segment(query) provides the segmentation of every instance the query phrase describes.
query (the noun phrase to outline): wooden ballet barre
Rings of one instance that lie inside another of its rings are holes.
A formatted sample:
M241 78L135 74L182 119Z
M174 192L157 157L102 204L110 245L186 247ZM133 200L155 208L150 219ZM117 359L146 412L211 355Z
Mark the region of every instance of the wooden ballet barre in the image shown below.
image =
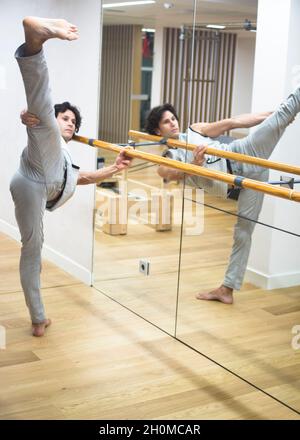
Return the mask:
M211 155L224 158L259 166L266 168L287 172L293 174L300 175L300 167L295 166L283 163L271 161L267 159L257 158L259 157L250 156L239 153L232 152L211 147L206 147L205 153ZM189 144L182 141L176 140L170 138L166 139L162 137L132 130L128 131L128 135L134 139L143 139L151 141L156 141L160 143L164 144L170 147L187 149L193 151L197 145L193 144Z
M237 176L223 172L209 169L197 165L189 164L166 158L156 155L135 150L131 147L120 147L114 144L99 140L87 138L82 136L74 135L72 140L110 151L113 151L119 153L125 149L128 156L133 158L137 158L179 170L185 173L222 181L232 186L243 188L250 189L293 201L300 202L300 192L286 188L271 186L273 185L267 183L258 181L241 176Z

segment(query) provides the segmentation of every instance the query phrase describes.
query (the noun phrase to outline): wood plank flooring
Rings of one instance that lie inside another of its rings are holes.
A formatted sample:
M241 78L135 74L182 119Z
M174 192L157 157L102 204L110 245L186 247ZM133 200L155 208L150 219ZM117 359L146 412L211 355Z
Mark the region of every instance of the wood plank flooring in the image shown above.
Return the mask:
M33 338L30 334L30 324L22 293L18 288L18 272L19 245L14 241L0 234L0 264L1 282L0 305L0 325L5 326L7 339L6 349L0 350L0 419L171 419L300 419L296 413L187 347L94 289L84 285L49 263L44 263L42 292L48 314L54 321L43 338ZM119 290L116 282L115 291Z

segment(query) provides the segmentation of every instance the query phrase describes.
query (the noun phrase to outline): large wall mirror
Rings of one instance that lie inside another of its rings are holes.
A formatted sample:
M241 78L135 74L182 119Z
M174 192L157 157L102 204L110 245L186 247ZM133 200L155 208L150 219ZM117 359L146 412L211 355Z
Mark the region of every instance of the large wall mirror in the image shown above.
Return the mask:
M175 334L175 324L182 209L182 185L174 183L172 194L157 173L157 165L136 158L129 170L124 174L105 182L96 189L94 262L94 286L112 298L171 334ZM188 116L188 87L187 76L190 70L194 0L168 2L160 1L132 6L105 7L108 1L103 2L102 58L99 138L113 143L124 144L128 142L128 129L143 131L147 114L152 107L168 102L180 107L180 116L182 124L186 125ZM137 150L160 155L165 146L136 146ZM101 151L98 158L99 166L110 164L115 156ZM189 39L183 39L184 27L189 27ZM182 73L178 77L178 66Z
M299 256L300 243L299 204L290 201L276 200L271 196L265 196L263 209L256 225L250 210L242 212L244 218L239 217L238 201L231 197L223 200L207 193L197 199L187 181L185 186L184 205L188 204L189 210L184 212L184 218L190 216L190 204L203 215L203 223L198 234L190 235L182 232L176 337L216 362L295 410L300 411L299 387L300 355L297 345L300 319ZM243 94L245 89L252 90L252 78L249 73L254 71L255 32L247 32L233 29L243 14L249 27L256 28L256 2L237 2L230 1L218 4L222 13L218 17L206 8L208 2L197 1L196 26L194 32L194 54L192 84L193 91L190 96L190 123L196 122L199 115L196 108L200 100L207 112L206 118L200 113L200 120L211 120L251 111L251 96ZM227 270L235 271L233 277L236 283L243 270L243 255L236 248L235 263L230 266L234 229L237 220L241 226L234 239L244 247L243 232L255 225L255 230L250 257L241 289L233 294L234 302L230 305L207 299L206 293L213 291L232 276ZM212 57L215 50L218 61L210 72L197 72L197 60L205 51L204 47L209 44ZM224 30L216 33L215 39L208 43L203 27L209 23L227 26ZM284 135L287 142L294 143L298 128L293 128ZM207 93L214 98L211 109L202 103L206 97L206 89L210 88ZM227 134L242 139L248 131L235 130ZM278 181L280 177L272 172L267 180ZM222 84L227 82L227 94L222 95ZM293 189L299 191L300 185L296 184ZM254 210L256 201L252 200L252 206ZM201 296L201 300L194 298L197 294Z
M94 287L144 318L296 411L300 410L299 392L300 352L297 348L300 322L299 289L299 204L284 200L275 203L272 196L265 196L262 212L258 221L248 213L243 214L243 225L255 229L250 256L241 289L234 293L234 303L230 305L219 302L195 299L195 294L212 290L222 285L232 250L234 227L238 219L238 195L233 192L225 199L198 190L195 181L165 183L157 172L157 166L143 160L135 160L126 173L104 182L96 190L94 260ZM232 116L251 112L256 42L257 0L213 0L157 1L152 4L129 7L104 7L113 0L108 0L104 3L99 138L113 143L124 144L128 143L128 129L143 131L147 113L153 107L168 102L176 108L182 133L194 122L211 122ZM226 131L221 140L227 142L247 136L249 129L241 127L233 131ZM161 155L165 145L136 145L136 150ZM98 166L111 164L115 156L99 150ZM278 175L271 173L269 179L278 181ZM238 279L240 274L238 269L233 278ZM290 131L291 143L296 136ZM293 220L287 222L285 212ZM289 248L289 255L282 250Z

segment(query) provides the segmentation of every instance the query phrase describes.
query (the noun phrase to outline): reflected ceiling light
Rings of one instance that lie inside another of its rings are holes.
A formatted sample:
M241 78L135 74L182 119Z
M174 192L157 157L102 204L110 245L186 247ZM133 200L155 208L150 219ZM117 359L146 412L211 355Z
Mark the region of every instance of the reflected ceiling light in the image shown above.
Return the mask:
M155 29L146 28L142 28L142 31L145 32L150 32L154 33L155 31Z
M174 4L172 3L165 2L163 6L164 6L165 9L170 9L174 7Z
M209 24L205 26L208 28L217 29L225 29L226 27L225 25Z
M140 1L132 1L113 3L107 4L103 4L102 7L104 8L108 8L130 6L137 6L141 5L157 3L156 2L155 0L142 0Z

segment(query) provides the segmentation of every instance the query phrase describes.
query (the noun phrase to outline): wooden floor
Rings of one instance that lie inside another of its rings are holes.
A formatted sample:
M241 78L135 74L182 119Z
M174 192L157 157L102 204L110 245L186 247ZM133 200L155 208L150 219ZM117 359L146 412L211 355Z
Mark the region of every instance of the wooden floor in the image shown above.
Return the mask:
M0 324L5 327L7 339L6 349L0 350L0 419L214 419L300 419L297 414L280 403L184 345L97 291L84 285L49 263L44 262L42 282L42 291L47 311L53 322L45 338L33 338L30 334L30 323L18 279L19 244L0 234ZM118 282L114 289L118 291Z

